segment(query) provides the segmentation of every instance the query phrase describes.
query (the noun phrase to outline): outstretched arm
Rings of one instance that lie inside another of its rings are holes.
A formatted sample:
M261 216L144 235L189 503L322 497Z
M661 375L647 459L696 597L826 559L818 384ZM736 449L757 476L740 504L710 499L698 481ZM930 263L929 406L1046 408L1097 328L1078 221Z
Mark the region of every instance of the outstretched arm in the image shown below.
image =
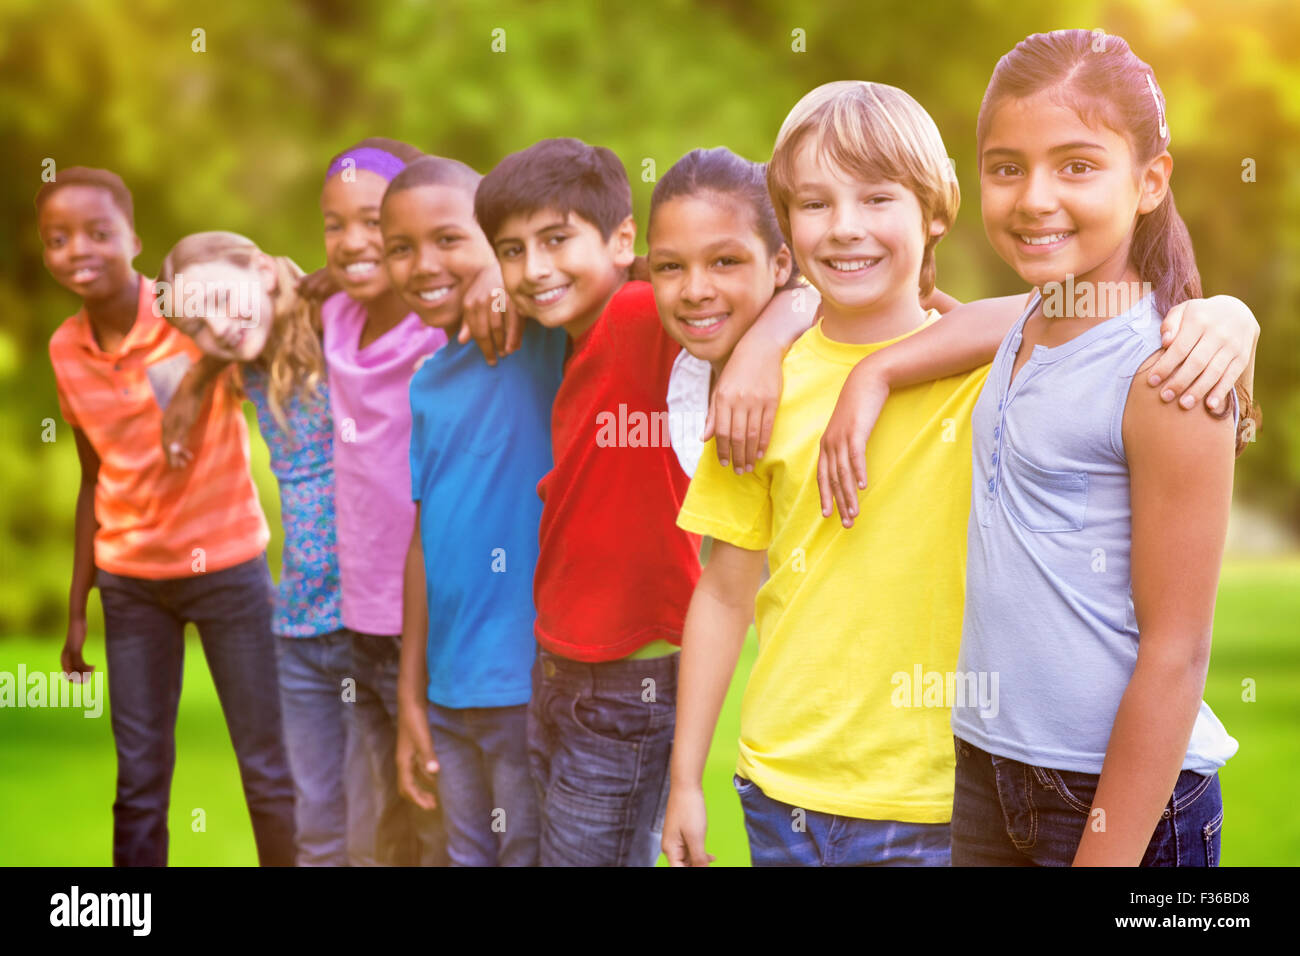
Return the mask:
M230 364L228 360L205 355L199 361L190 367L163 413L162 442L165 456L170 468L185 467L193 461L193 452L185 445L185 441L198 416L203 403L217 378Z

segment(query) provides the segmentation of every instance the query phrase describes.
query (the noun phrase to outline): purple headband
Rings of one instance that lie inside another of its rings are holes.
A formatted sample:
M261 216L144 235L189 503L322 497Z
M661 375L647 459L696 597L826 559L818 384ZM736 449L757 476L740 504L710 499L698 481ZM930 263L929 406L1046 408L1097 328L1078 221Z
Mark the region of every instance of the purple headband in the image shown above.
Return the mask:
M405 168L405 162L387 151L372 147L364 147L341 154L329 167L325 179L327 181L346 168L345 164L351 159L351 168L371 171L390 181Z

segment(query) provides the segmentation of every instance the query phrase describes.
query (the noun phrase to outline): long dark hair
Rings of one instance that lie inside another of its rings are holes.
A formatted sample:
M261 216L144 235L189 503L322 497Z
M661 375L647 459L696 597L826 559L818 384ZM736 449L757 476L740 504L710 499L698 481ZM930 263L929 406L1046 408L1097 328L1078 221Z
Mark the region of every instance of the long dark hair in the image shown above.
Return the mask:
M1139 58L1121 37L1074 28L1029 36L998 60L982 102L977 123L977 139L980 155L994 111L1006 99L1023 99L1045 90L1059 89L1086 122L1101 122L1129 138L1137 164L1144 165L1168 149L1171 139L1164 96L1149 65ZM1202 297L1202 286L1189 231L1176 208L1171 188L1155 209L1136 218L1129 258L1141 281L1151 285L1157 310L1162 315L1179 302ZM1260 417L1247 389L1237 384L1240 418L1237 454L1243 449L1242 433L1249 417L1257 427Z

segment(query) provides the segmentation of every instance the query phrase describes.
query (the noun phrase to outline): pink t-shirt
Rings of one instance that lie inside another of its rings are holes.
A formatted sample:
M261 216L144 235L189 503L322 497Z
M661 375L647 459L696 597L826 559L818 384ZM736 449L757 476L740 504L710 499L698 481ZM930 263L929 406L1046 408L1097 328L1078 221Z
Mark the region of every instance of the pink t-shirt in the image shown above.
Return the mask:
M357 348L366 318L364 306L340 291L322 304L322 320L334 430L337 536L344 626L363 633L388 635L401 633L403 578L406 553L414 527L415 507L411 497L409 451L411 420L409 392L411 377L422 360L446 343L444 331L425 325L414 312L364 349Z

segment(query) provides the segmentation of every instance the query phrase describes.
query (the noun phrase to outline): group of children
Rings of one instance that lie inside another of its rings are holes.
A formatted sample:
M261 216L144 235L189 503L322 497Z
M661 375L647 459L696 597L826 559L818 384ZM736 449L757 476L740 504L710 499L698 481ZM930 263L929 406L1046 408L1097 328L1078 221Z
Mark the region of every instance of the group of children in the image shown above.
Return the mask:
M114 863L164 864L184 623L196 623L232 735L262 864L634 865L707 863L704 762L750 620L760 645L744 695L737 786L754 864L1216 864L1223 813L1215 773L1237 746L1201 699L1239 417L1247 415L1256 321L1236 299L1202 300L1188 235L1173 206L1164 101L1149 69L1115 36L1099 54L1086 30L1031 36L999 62L979 118L981 198L989 240L1036 293L958 305L935 290L935 246L956 220L958 188L934 121L901 89L861 81L822 85L794 106L764 166L722 148L689 152L654 186L644 262L637 260L629 179L612 151L553 138L506 157L488 174L391 140L367 139L330 160L322 190L327 268L311 277L232 232L191 234L170 250L155 283L136 275L131 195L111 172L66 169L36 197L47 266L85 304L50 340L60 403L83 463L64 671L82 671L87 592L100 586L118 767ZM253 402L281 495L284 570L273 593L265 562L267 530L250 476L239 392ZM1060 318L1043 299L1067 275L1076 287L1122 291ZM700 535L714 539L702 574Z

